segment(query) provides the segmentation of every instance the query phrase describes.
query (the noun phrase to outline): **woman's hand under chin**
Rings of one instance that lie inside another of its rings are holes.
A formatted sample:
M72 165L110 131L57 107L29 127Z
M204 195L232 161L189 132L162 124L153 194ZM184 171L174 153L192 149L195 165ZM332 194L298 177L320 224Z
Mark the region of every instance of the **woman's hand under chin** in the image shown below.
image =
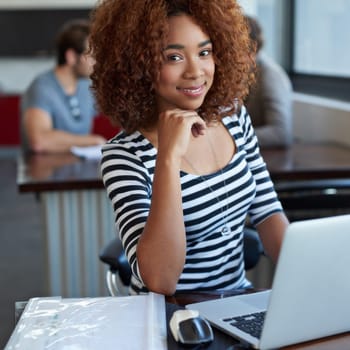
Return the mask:
M192 137L197 137L204 135L207 127L205 121L194 111L190 111L178 109L174 109L160 113L158 124L158 152L169 152L180 159L186 154L190 141Z

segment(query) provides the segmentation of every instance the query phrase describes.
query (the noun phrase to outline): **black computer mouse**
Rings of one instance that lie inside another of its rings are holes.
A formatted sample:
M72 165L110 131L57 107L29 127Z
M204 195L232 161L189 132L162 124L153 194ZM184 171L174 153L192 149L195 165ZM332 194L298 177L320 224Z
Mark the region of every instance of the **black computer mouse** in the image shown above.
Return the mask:
M193 345L206 344L210 343L214 338L212 329L208 321L201 317L199 315L198 311L192 310L178 310L174 312L174 313L170 321L170 328L175 340L180 343L189 346Z

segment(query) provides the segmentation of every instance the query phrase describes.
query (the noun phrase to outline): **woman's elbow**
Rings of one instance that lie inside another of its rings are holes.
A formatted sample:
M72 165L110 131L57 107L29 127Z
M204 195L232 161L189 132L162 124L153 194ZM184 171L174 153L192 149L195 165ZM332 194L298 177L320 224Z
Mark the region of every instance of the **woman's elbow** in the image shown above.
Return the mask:
M172 269L168 269L164 266L160 267L158 268L154 268L142 271L142 267L140 270L142 280L147 289L152 292L165 295L173 295L176 291L178 280L180 276L181 272L175 271Z
M146 286L149 291L160 294L169 296L174 294L176 290L177 282L177 280L168 277L164 277L164 275L155 275L145 281L144 279L144 281Z

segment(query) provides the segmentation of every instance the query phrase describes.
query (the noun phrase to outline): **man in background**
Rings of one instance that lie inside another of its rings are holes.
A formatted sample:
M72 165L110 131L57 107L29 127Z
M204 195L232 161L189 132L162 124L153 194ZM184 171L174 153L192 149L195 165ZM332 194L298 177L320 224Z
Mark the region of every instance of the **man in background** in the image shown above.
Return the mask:
M90 31L90 25L88 21L78 19L66 23L60 31L56 39L56 66L52 69L43 73L36 77L22 97L21 103L22 125L21 129L22 146L24 151L43 152L68 152L72 146L87 146L103 144L105 140L102 136L91 133L94 118L97 114L94 98L90 89L90 81L89 77L92 71L93 61L87 53L88 47L88 38Z
M250 37L254 46L256 47L256 84L252 87L249 95L245 102L249 114L250 114L255 131L258 138L259 144L262 148L271 147L288 147L293 141L293 137L292 120L293 116L292 111L292 86L289 78L284 69L261 51L264 43L262 30L260 25L257 20L249 16L246 16L248 26L250 30Z

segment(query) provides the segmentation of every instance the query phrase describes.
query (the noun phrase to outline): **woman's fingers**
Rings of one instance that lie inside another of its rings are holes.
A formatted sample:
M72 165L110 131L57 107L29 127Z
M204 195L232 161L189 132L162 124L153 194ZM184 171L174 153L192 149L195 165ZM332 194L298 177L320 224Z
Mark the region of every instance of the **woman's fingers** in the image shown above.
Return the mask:
M200 135L204 135L204 131L206 127L205 124L203 127L203 125L198 123L194 123L191 128L192 135L195 137L198 137Z
M202 118L194 111L190 111L178 109L173 109L175 110L170 110L165 112L162 116L163 122L168 123L174 126L180 121L179 125L182 125L181 128L185 126L185 128L189 132L191 131L194 137L201 135L203 135L206 128L206 124Z
M165 111L160 115L158 127L158 146L161 151L170 152L181 158L186 153L192 137L198 137L205 134L206 124L202 118L194 111L189 111L177 109Z
M204 121L196 112L192 111L176 110L179 114L189 119L190 122L192 135L197 138L199 135L203 135L206 128L206 124Z

